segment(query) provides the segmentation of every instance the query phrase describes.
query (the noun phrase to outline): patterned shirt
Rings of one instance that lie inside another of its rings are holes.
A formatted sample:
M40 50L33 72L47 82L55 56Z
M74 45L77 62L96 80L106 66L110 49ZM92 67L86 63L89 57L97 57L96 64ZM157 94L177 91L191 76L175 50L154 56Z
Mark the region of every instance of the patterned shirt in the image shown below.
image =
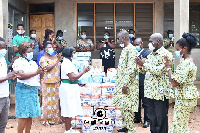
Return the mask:
M164 102L164 98L165 96L168 100L170 98L170 94L172 90L172 87L169 81L167 70L163 62L164 60L164 56L167 56L169 60L172 60L172 56L173 57L171 53L163 47L162 47L155 52L152 52L148 55L146 60L144 64L143 65L142 69L140 69L140 72L144 74L146 73L145 77L144 86L144 97L151 98L149 99L163 100Z
M123 48L122 52L120 56L117 72L116 85L115 89L114 90L113 104L116 106L121 108L125 110L132 110L135 112L139 111L138 110L138 104L139 98L138 100L139 90L139 71L137 66L135 62L134 64L134 59L137 55L138 53L135 48L132 44L129 44L127 47ZM123 94L122 92L122 88L123 86L128 87L128 92L127 94Z
M78 39L80 40L77 40L77 47L80 49L84 49L85 48L90 49L93 45L92 40L91 39L87 39L87 40L85 43L82 39Z
M163 47L168 46L170 43L171 39L169 38L164 38L163 43L164 41L163 46ZM172 53L173 57L175 56L174 52L174 48L175 47L171 46L167 48L168 51Z
M176 87L174 89L175 98L178 99L197 99L199 96L199 92L198 94L197 88L194 84L195 78L196 80L197 66L189 59L185 59L178 65L175 71L172 75L172 79L180 84Z

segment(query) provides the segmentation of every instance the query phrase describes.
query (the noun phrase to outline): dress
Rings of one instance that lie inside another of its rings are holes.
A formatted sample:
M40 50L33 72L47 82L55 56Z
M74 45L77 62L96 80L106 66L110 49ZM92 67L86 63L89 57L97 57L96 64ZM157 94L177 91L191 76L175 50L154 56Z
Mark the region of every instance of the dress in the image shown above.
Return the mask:
M61 109L61 116L66 117L74 117L78 115L82 115L83 113L81 105L80 94L80 87L76 84L64 83L62 81L59 90L60 101ZM61 79L68 79L70 78L66 75L69 73L75 72L73 73L78 74L78 72L75 66L69 59L66 58L65 57L61 66Z
M91 39L88 39L87 42L85 42L81 39L77 40L77 45L76 45L80 50L81 48L81 50L85 48L89 49L93 46L94 46Z
M26 80L21 80L17 79L17 84L15 88L15 111L16 117L23 118L36 117L41 115L41 110L39 102L38 91L40 85L39 80L39 75L34 76ZM37 71L38 67L36 63L37 62L31 61L29 62L25 59L21 57L20 57L14 62L13 66L12 66L14 71L22 71L25 73L29 73Z
M54 122L57 124L60 120L59 100L59 91L60 73L60 63L58 63L50 72L46 72L41 79L42 98L42 105L41 109L42 111L41 118L41 122L46 122L44 121L50 122ZM50 60L52 59L48 59L43 56L40 60L40 64L42 67L47 66L49 65L47 64L52 64L56 62L57 60L58 59Z
M135 133L136 131L134 124L134 117L133 113L138 111L139 97L139 71L137 66L135 62L134 64L134 59L137 55L138 53L135 48L132 44L129 44L127 47L123 48L119 61L118 69L117 72L116 85L114 90L113 103L116 107L120 107L120 108L122 115L123 120L122 122L124 127L126 127L130 132ZM122 88L123 86L128 87L128 92L127 94L123 94L122 92Z
M177 67L175 71L172 75L171 78L180 84L176 87L172 89L174 89L175 99L176 99L174 109L173 119L172 124L171 133L189 133L188 124L190 113L194 108L197 104L197 100L199 96L199 94L197 90L197 88L194 84L194 82L196 78L197 68L195 64L190 59L186 59L180 63Z

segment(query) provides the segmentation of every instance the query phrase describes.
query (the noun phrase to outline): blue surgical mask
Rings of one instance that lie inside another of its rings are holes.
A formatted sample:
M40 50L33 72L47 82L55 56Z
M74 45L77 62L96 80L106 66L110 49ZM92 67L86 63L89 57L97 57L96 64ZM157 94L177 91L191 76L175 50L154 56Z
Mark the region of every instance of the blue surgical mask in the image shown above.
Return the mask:
M81 38L84 39L88 36L85 35L81 35Z
M36 34L31 34L31 38L35 38L34 39L36 38Z
M53 55L54 51L54 49L52 48L48 48L48 53L51 55Z
M169 38L173 38L174 36L174 34L169 34Z
M26 32L23 30L17 30L17 33L20 35L24 34Z
M178 58L182 58L183 54L181 56L180 52L182 51L175 51L176 57Z
M58 37L58 40L62 40L64 38L62 37Z
M30 61L33 59L33 52L29 52L31 53L27 53L26 58L29 62Z
M109 37L110 36L106 35L105 34L104 39L108 39Z
M129 38L134 38L134 34L129 34Z
M136 46L136 49L138 52L141 51L141 47L140 46Z
M152 53L153 51L155 48L155 46L154 48L152 43L149 43L149 45L148 43L149 49Z
M7 50L6 49L2 49L1 51L0 49L0 58L4 57L7 53Z

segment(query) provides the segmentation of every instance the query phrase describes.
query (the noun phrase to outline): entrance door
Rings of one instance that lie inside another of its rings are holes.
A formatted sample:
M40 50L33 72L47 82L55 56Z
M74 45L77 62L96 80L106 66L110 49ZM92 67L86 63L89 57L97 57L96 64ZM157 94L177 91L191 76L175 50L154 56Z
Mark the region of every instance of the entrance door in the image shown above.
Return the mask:
M42 42L43 42L45 34L45 31L47 28L53 30L54 32L54 14L44 14L42 15L30 15L30 30L34 29L35 30L36 30L37 35L37 39L41 41Z

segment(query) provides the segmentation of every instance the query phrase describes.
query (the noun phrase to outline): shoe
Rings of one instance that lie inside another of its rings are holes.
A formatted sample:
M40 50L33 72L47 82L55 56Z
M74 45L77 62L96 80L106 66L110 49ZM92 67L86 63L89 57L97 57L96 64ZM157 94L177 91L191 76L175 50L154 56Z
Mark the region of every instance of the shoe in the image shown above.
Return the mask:
M134 123L141 123L143 121L141 119L137 120L139 119L134 118Z
M147 121L145 121L143 125L143 128L145 128L149 127L149 122Z
M128 130L125 126L124 128L117 130L119 132L127 132Z

